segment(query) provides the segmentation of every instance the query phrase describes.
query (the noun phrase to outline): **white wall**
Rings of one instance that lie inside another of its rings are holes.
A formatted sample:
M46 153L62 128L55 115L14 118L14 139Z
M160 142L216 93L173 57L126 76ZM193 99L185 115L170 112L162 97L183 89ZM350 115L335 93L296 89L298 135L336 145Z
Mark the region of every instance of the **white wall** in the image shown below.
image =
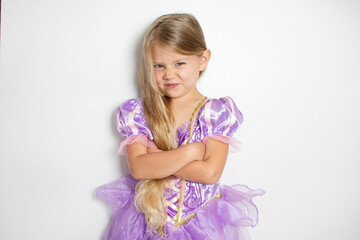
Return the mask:
M110 218L110 211L105 204L94 198L93 189L129 172L125 161L115 154L120 140L115 131L112 121L115 107L128 98L138 96L135 75L139 41L147 26L159 15L172 12L189 12L195 15L203 27L209 47L213 53L210 65L198 88L208 97L232 96L244 114L245 122L236 135L243 143L243 151L230 155L222 182L227 184L244 183L253 188L261 187L267 191L266 195L254 199L260 210L260 222L252 232L253 240L317 240L360 239L360 180L359 176L360 164L360 96L360 5L358 1L344 0L320 1L313 0L299 1L274 0L270 1L194 1L188 0L178 1L62 0L2 0L1 38L0 207L0 240L29 239L43 240L84 239L98 239Z

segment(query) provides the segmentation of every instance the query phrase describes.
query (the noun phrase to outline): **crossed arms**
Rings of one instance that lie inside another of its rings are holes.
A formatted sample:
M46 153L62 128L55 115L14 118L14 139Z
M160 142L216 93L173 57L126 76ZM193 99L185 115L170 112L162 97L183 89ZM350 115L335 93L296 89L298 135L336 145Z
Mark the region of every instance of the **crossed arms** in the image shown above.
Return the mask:
M163 151L156 149L151 149L140 143L134 143L127 146L127 151L128 163L131 173L135 179L158 179L167 177L173 175L186 180L208 184L215 184L220 178L226 162L228 151L228 144L216 140L210 139L206 143L206 145L200 142L187 144L175 149L167 151Z

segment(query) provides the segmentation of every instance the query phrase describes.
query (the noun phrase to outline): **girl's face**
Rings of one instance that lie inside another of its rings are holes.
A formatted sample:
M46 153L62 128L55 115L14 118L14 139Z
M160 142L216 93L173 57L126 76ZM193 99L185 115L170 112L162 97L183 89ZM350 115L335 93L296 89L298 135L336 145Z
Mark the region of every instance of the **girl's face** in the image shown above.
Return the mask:
M202 56L190 55L183 55L169 50L165 47L156 44L152 49L153 65L156 81L158 86L163 93L167 96L175 99L184 97L188 97L197 92L196 83L199 78L200 71L204 71L210 58L210 50L205 50Z

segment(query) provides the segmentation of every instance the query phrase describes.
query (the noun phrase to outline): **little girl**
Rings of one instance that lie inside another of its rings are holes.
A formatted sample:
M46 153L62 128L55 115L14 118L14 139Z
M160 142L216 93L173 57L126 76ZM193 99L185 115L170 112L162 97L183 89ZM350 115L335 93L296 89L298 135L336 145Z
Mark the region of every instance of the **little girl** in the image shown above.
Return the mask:
M211 239L222 240L249 239L245 227L257 225L257 209L250 198L264 193L261 189L254 191L243 185L227 186L220 186L218 182L224 169L229 147L234 141L232 136L242 122L242 115L231 98L208 99L197 90L196 83L205 70L212 54L207 48L201 27L195 18L188 14L168 14L160 17L153 22L146 33L143 42L143 54L139 77L142 91L142 98L126 100L117 110L115 115L118 132L126 139L120 145L119 152L125 150L131 174L96 189L97 197L109 203L113 212L113 217L102 239L122 240L169 239Z

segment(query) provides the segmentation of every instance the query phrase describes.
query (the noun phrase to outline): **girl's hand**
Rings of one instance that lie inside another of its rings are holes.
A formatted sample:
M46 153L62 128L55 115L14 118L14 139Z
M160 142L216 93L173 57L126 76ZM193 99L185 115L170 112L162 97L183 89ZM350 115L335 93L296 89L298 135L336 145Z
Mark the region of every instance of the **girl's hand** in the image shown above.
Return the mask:
M205 154L202 161L194 161L181 169L174 174L172 174L182 179L189 180L189 181L198 182L206 184L214 184L218 182L224 169L227 156L228 152L228 144L216 140L210 139L206 142L206 146ZM199 148L196 150L201 150L201 146L197 145L195 146ZM193 143L189 144L189 146Z
M193 142L195 143L190 143L183 146L181 147L185 147L188 148L188 156L190 159L199 160L203 160L205 153L205 145L201 142Z
M153 148L149 148L148 146L147 151L149 153L153 153L162 152L164 151L157 148L158 147Z

